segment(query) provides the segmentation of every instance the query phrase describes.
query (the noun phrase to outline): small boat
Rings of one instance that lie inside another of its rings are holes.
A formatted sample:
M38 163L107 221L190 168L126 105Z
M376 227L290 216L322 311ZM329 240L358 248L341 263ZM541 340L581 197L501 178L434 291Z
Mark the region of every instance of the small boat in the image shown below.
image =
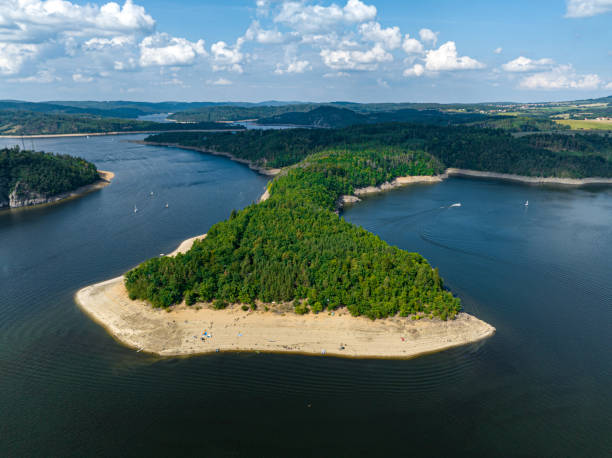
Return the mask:
M168 208L169 206L169 205L167 202L165 205L165 208Z
M450 204L450 208L455 207L460 207L463 205L460 203L455 203L451 205Z
M153 196L154 194L153 190L152 192L151 190L150 195Z
M134 213L137 213L138 211L138 210L135 204L134 209Z
M530 206L529 205L529 201L527 200L524 205L526 207Z

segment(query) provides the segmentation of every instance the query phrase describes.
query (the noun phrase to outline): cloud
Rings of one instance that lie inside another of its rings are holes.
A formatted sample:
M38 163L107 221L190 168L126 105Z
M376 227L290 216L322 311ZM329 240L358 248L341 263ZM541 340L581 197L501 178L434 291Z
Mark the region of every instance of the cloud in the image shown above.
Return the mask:
M73 81L79 83L88 83L93 81L93 77L88 76L84 76L84 75L80 73L76 73L72 75L72 77Z
M485 65L472 58L467 56L463 56L459 57L456 48L455 42L449 41L442 45L437 50L430 50L426 52L425 65L426 69L434 72L441 71L470 70L484 68Z
M142 6L136 5L131 0L127 0L122 6L112 1L101 5L89 4L81 5L63 0L1 0L0 5L0 74L15 74L20 72L26 61L33 61L51 55L57 58L61 53L74 58L82 44L85 51L100 50L106 47L118 46L121 42L125 43L134 35L144 36L153 30L155 22Z
M550 68L554 64L553 60L549 58L545 58L534 60L527 58L523 56L519 56L519 57L506 63L502 65L502 69L508 72L519 72L542 71Z
M498 47L492 51L496 54L501 54L503 50L503 48L502 47Z
M402 46L403 49L406 53L411 54L422 53L424 50L422 43L417 40L413 38L410 38L409 34L406 34Z
M124 36L126 35L109 38L98 38L98 37L87 40L83 45L83 48L87 50L101 50L109 48L117 48L132 44L135 42L135 38L132 36Z
M197 57L207 55L204 46L204 41L200 40L194 43L182 38L172 37L165 33L157 33L157 34L144 38L139 46L140 50L140 56L139 63L142 67L157 66L180 66L193 64Z
M307 32L315 32L321 30L326 30L339 23L357 23L372 20L376 17L377 11L375 6L371 5L367 5L359 0L348 0L345 6L341 7L334 3L329 6L315 5L309 5L304 2L290 1L284 2L279 13L274 19L275 22L284 24L296 30Z
M386 49L393 50L399 47L402 43L402 36L399 27L395 26L382 29L380 23L376 22L369 22L360 25L359 29L360 33L364 40L380 44Z
M566 17L571 18L575 18L590 17L612 11L612 0L567 0L567 6Z
M406 69L403 73L404 76L409 77L418 77L424 74L425 70L425 68L420 64L415 64L413 67Z
M282 43L285 39L282 33L277 30L273 29L266 30L261 27L259 21L253 21L249 28L247 30L244 37L248 40L263 44L275 44Z
M9 82L24 83L38 83L45 84L52 83L57 81L61 81L61 78L55 75L53 71L47 70L39 70L36 74L21 78L12 78L8 80Z
M122 7L113 1L100 6L93 4L87 4L83 6L64 0L3 0L0 6L0 41L16 41L34 43L39 43L51 39L61 39L66 36L95 36L150 32L154 29L155 22L142 6L136 5L131 0L127 0Z
M393 61L393 56L384 50L380 44L376 44L372 49L366 51L350 50L335 50L323 49L320 54L325 65L335 70L374 70L378 67L378 63Z
M422 41L426 43L430 43L433 46L435 46L437 42L439 32L434 32L428 28L424 28L419 31L419 35Z
M230 47L225 41L218 41L211 46L211 51L213 59L213 70L216 71L224 71L222 70L231 71L237 73L242 73L243 69L241 63L244 57L240 50L243 43L243 41L239 39L235 45L236 46Z
M374 19L376 17L377 11L376 7L372 5L367 5L359 0L349 0L344 8L345 19L350 22L361 22Z
M207 83L208 84L219 86L226 86L231 85L234 83L233 82L227 79L223 78L219 78L215 80L208 80Z
M38 55L40 48L38 45L32 44L8 43L0 43L0 74L7 75L17 74L26 60L33 58Z
M524 89L528 89L533 90L537 89L552 90L567 89L590 90L598 89L603 86L603 82L597 74L578 75L571 65L561 65L548 72L543 72L528 76L522 79L519 86Z
M283 68L283 65L277 64L276 68L275 73L280 75L285 74L296 74L303 73L311 68L310 62L306 60L294 60L290 62Z

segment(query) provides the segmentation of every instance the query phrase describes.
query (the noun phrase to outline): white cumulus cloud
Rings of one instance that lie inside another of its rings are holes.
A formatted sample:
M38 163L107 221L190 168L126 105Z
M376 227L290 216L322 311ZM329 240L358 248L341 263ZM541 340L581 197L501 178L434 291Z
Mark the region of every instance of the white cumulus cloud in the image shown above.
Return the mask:
M279 13L274 19L275 22L282 23L294 29L306 32L312 32L327 29L339 23L357 23L372 20L376 17L377 11L375 6L371 5L367 5L359 0L348 0L344 8L334 3L329 6L307 4L306 2L290 1L284 2Z
M382 48L381 44L376 44L374 47L366 51L352 50L337 50L323 49L320 54L325 65L335 70L375 70L380 62L388 62L393 60L393 56Z
M530 59L523 56L519 56L519 57L506 63L502 65L502 69L508 72L520 72L541 71L550 68L554 63L553 59L548 58L544 58L536 60Z
M379 22L369 22L360 25L359 30L363 39L370 42L379 43L386 49L393 50L399 47L402 43L402 36L399 27L395 26L394 27L382 28Z
M427 70L435 72L440 71L467 70L479 69L484 67L485 65L472 58L467 56L458 56L455 42L449 41L440 46L438 49L426 51L425 66Z
M234 47L230 46L225 41L218 41L211 46L211 51L213 59L213 71L221 71L226 70L242 74L243 70L241 63L244 57L244 56L240 49L243 42L239 39Z
M39 53L39 46L32 44L10 43L4 43L0 42L0 74L7 75L12 75L18 73L26 60L33 58Z
M140 57L139 62L142 67L157 66L180 66L193 64L197 57L207 55L204 45L204 41L191 42L183 38L172 37L165 33L157 33L157 34L144 38L140 44Z
M503 48L502 47L498 47L492 51L496 54L501 54L503 50Z
M577 18L588 17L612 11L612 0L567 0L567 6L566 17L573 18Z
M415 64L415 65L407 69L403 72L403 75L407 77L418 77L424 74L425 70L424 66L420 64Z
M419 31L419 35L422 41L426 43L430 43L433 46L435 46L437 42L439 32L434 32L430 29L426 28L424 28Z
M415 39L410 37L409 34L406 34L403 42L402 47L405 52L409 54L413 54L422 53L424 50L423 46L421 42Z
M284 42L284 37L282 33L277 30L273 29L263 29L258 21L253 21L249 28L247 30L245 34L245 39L252 41L256 41L257 43L268 44L276 44Z
M572 65L561 65L548 72L537 73L533 75L528 76L521 80L520 85L521 88L534 90L537 89L551 90L568 89L576 89L591 90L598 89L603 86L603 82L597 74L578 75Z

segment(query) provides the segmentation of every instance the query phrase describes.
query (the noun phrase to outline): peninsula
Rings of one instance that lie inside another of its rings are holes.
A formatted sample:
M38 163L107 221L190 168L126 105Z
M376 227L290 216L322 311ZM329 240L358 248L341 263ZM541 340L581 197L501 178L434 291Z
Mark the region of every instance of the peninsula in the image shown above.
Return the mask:
M75 298L82 308L120 341L140 350L163 355L199 354L214 351L273 351L315 354L323 353L357 357L411 357L483 339L495 333L493 327L462 312L460 299L447 290L439 273L422 256L393 247L372 234L337 217L342 204L359 200L357 196L416 183L436 183L450 175L475 175L500 179L519 179L539 183L552 182L570 184L608 183L612 175L609 159L612 142L609 137L553 135L516 138L501 130L470 127L443 127L403 124L385 124L321 130L303 129L225 134L165 133L146 138L145 143L183 147L227 156L260 171L276 175L259 202L232 214L229 219L213 226L204 239L186 241L175 255L150 259L121 277L79 290Z
M15 208L46 204L81 196L104 187L108 185L114 176L112 172L97 170L95 165L83 159L66 155L56 155L47 153L22 150L17 147L0 149L0 208Z

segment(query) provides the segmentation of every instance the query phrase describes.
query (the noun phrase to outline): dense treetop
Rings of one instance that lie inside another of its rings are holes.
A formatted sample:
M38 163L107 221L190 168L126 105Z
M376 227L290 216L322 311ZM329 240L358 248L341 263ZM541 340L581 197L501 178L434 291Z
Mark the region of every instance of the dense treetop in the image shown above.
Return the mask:
M14 190L18 182L19 184L18 192L22 193L33 192L48 196L70 191L98 180L99 176L95 165L80 158L67 155L59 155L41 152L26 151L15 147L0 149L0 202L6 202L10 193Z
M166 307L184 300L190 305L197 301L213 302L219 308L231 303L292 302L297 312L331 310L345 306L354 315L382 318L399 313L403 315L422 314L446 319L454 317L460 309L460 301L444 288L439 274L419 255L390 246L378 237L341 219L334 212L336 203L341 194L350 193L356 187L383 182L399 175L414 174L434 174L441 167L435 159L425 152L408 152L390 148L383 151L343 151L330 150L314 154L273 181L270 188L271 196L266 202L250 206L211 228L206 239L196 243L188 253L172 258L154 258L126 274L126 286L131 297L149 300L156 307Z
M612 177L612 136L596 134L536 134L517 137L503 130L470 126L438 126L414 124L389 123L387 124L359 125L340 129L314 129L254 130L237 133L165 133L148 137L148 141L164 143L178 143L188 146L194 146L213 151L227 152L237 157L249 160L260 166L282 167L298 163L311 153L332 148L357 150L361 149L380 150L390 147L405 151L421 150L429 153L445 167L450 167L534 176L548 176L581 178L591 176Z
M112 118L87 115L44 113L31 111L9 110L1 110L0 115L0 135L42 135L65 134L118 132L180 130L241 130L242 126L206 122L189 124L173 123L162 123L129 119Z

